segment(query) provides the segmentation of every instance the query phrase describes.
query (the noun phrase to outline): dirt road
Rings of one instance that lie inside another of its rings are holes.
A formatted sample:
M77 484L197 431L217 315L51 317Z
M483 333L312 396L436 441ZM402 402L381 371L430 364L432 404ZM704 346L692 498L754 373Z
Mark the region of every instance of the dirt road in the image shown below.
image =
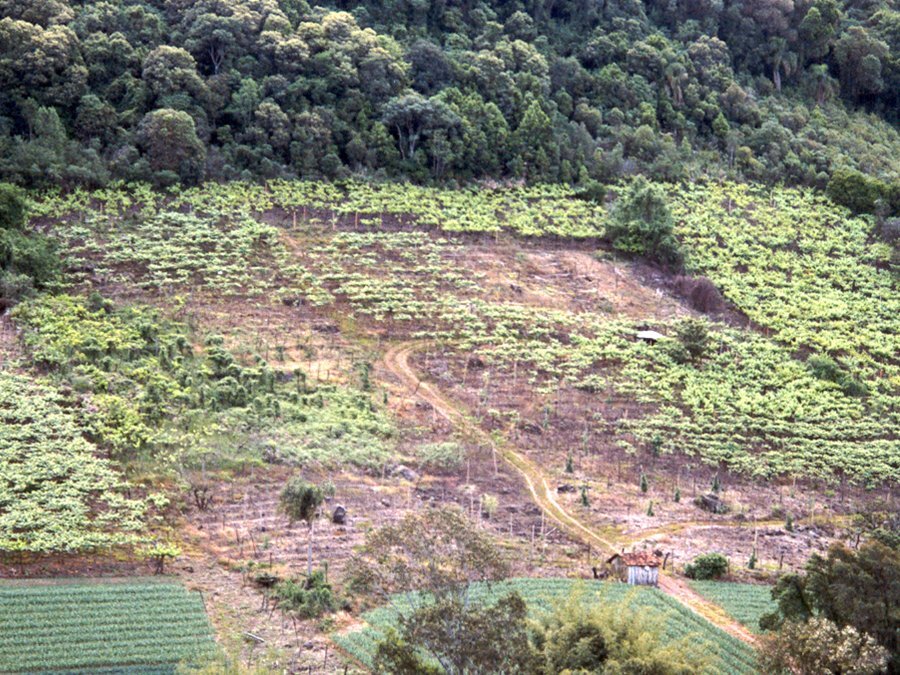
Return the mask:
M561 505L556 498L556 493L541 468L521 452L505 443L498 445L491 436L467 416L463 410L439 392L436 388L420 379L409 363L409 358L424 343L406 342L389 347L383 358L384 366L398 378L409 391L432 406L436 413L458 428L474 436L494 449L504 460L521 474L534 500L548 517L576 539L610 553L617 551L616 545L600 535ZM743 626L729 617L721 608L702 597L683 581L663 573L660 577L660 589L677 599L692 610L734 637L751 644L755 642L753 634Z

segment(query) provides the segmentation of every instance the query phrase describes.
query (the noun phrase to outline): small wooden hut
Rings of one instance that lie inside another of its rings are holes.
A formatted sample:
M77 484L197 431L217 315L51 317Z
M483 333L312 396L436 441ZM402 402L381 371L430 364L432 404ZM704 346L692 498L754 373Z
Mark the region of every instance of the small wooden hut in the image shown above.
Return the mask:
M637 585L658 586L658 578L660 563L659 557L649 552L644 551L628 553L615 554L606 561L617 577L631 585Z

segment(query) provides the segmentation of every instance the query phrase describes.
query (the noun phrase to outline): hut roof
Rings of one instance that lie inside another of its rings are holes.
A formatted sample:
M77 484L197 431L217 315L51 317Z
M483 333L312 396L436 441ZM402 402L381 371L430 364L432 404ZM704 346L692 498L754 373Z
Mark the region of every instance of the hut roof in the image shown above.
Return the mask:
M636 338L640 340L652 341L654 342L661 339L665 339L664 335L656 331L650 330L643 330L636 333Z
M626 566L657 567L660 565L659 558L650 552L642 551L629 553L616 554L609 558L607 562L611 562L617 558L620 558Z

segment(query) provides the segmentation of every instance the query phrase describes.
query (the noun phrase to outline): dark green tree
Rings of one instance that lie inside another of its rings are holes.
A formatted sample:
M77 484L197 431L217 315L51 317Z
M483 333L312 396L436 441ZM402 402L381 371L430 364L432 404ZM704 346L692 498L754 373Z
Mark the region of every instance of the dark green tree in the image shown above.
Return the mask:
M138 132L138 141L148 160L151 168L161 176L167 173L189 183L202 179L206 154L206 149L197 136L195 122L187 112L163 108L148 113L141 122Z
M414 161L420 142L432 139L439 130L445 133L459 126L461 121L440 98L426 98L416 93L408 93L390 100L385 106L382 121L396 133L401 157L408 161Z
M807 563L804 574L788 574L779 579L772 594L778 605L777 612L764 616L760 621L762 628L775 629L786 621L805 621L814 616L824 617L838 626L852 626L862 634L872 635L890 654L891 672L896 672L900 664L900 578L900 552L877 541L869 541L856 552L839 545L833 546L825 556L813 555Z
M606 234L616 249L624 252L645 256L666 264L676 264L680 262L681 254L673 233L673 220L664 195L660 188L649 183L641 176L632 181L614 205L608 225Z
M40 289L58 277L60 265L55 244L43 235L28 232L25 227L27 208L25 198L20 189L8 184L0 183L0 311L26 296L36 289Z

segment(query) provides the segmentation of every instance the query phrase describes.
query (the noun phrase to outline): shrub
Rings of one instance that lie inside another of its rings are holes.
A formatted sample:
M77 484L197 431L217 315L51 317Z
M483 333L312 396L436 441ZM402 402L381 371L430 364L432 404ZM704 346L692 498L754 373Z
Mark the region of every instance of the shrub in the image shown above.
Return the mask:
M481 497L481 511L484 516L490 519L494 516L499 506L499 500L495 495L483 494Z
M18 300L28 295L28 291L32 288L40 289L56 279L60 265L54 242L43 236L36 234L30 235L14 230L0 230L0 278L5 288L5 297L11 300Z
M59 272L60 265L55 245L52 241L41 235L25 231L26 205L21 191L9 184L0 184L0 307L11 304L30 295L33 290L41 288L55 279Z
M861 397L868 395L868 387L857 377L850 374L833 359L827 356L813 355L807 359L806 364L812 375L818 379L837 384L847 396Z
M675 360L681 363L696 362L703 358L709 347L709 334L706 324L702 321L695 319L685 319L676 326L675 331L677 341L672 348L672 355Z
M835 203L845 206L855 213L875 213L880 207L885 209L889 212L894 212L900 209L900 204L895 203L897 199L897 190L893 186L878 179L848 168L841 168L834 171L827 187L827 194Z
M273 590L273 595L278 601L280 607L304 618L316 618L327 612L334 611L338 606L338 599L327 579L324 570L317 570L307 577L301 578L289 579L276 584Z
M727 572L728 568L728 561L726 557L719 553L711 553L698 556L690 563L685 566L685 575L696 580L706 580L719 578Z
M827 186L827 195L836 203L845 206L855 213L869 213L873 211L878 194L866 176L862 173L844 168L835 170Z
M465 456L464 448L456 442L443 442L426 444L419 447L416 452L419 459L419 465L429 469L450 472L460 470Z
M696 277L678 275L674 281L675 289L679 295L685 298L690 306L697 311L705 313L714 313L721 312L725 307L725 302L720 292L710 279L704 276Z
M598 204L603 204L606 198L607 190L603 184L595 180L589 179L575 194L576 198L591 202Z
M7 183L0 183L0 230L20 230L24 225L27 208L23 193L20 189Z

